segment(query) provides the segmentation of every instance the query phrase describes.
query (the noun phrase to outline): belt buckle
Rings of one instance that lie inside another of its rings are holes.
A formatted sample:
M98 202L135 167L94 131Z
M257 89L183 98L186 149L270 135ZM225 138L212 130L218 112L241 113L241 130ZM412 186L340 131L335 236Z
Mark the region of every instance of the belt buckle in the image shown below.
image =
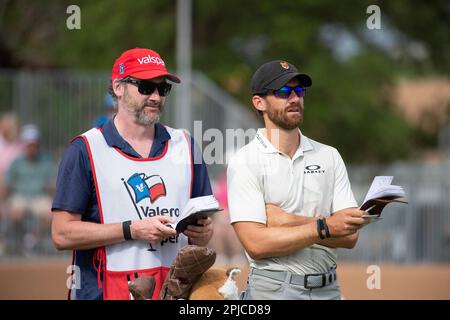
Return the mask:
M326 286L327 284L327 276L328 272L324 273L306 274L305 273L305 278L303 286L306 288L304 289L313 289L322 288ZM316 286L309 286L308 283L308 277L313 277L311 276L317 277L321 277L322 279L322 284L320 284ZM332 282L333 281L330 281L330 285Z
M309 275L305 274L304 279L304 288L307 289L313 289L309 287L307 283L309 282L307 280Z
M317 274L308 274L304 276L304 288L309 289L321 288L325 286L326 286L326 274L324 273L321 273ZM309 286L308 283L308 277L310 277L311 276L321 276L322 280L322 284L321 285L313 286Z

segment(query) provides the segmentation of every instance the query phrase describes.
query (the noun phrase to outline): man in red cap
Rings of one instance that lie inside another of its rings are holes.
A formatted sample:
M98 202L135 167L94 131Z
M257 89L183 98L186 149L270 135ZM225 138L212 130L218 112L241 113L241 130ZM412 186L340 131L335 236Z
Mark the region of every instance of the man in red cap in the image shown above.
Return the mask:
M171 264L180 249L189 243L204 246L209 242L213 230L210 218L198 220L196 226L190 226L180 235L169 225L177 221L184 206L190 198L212 195L210 183L205 164L193 139L184 130L174 129L160 124L159 120L165 101L171 89L170 81L179 84L180 78L168 72L163 60L158 53L149 49L135 48L124 52L114 63L109 91L118 108L117 114L100 128L93 128L74 139L66 151L60 165L53 205L52 237L56 247L61 250L74 250L72 286L68 296L73 299L129 299L128 282L138 277L153 276L156 282L153 298L157 298Z

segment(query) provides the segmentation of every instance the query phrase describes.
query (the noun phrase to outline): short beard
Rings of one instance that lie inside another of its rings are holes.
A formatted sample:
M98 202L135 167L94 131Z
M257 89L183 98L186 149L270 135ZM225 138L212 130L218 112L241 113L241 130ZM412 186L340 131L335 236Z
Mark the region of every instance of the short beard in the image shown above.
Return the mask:
M287 112L286 109L278 110L273 109L275 108L267 108L266 112L269 119L276 125L282 129L289 131L297 128L302 124L303 120L303 109L299 104L300 113L300 117L297 119L291 119L287 116Z
M131 100L127 92L125 90L124 95L125 109L132 115L137 123L144 126L150 127L159 122L160 118L160 114L156 114L148 115L145 111L145 106L149 103L145 102L143 104L139 104ZM159 104L158 106L161 114L163 108L162 104Z

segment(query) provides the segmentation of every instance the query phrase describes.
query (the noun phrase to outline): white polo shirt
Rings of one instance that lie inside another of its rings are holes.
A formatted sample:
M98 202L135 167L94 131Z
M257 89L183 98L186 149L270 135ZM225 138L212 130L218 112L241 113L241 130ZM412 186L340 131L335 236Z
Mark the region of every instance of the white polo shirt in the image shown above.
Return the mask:
M248 144L239 150L231 159L228 166L227 175L228 203L231 223L242 221L251 221L266 224L266 203L271 203L281 207L284 211L310 217L319 216L329 216L332 212L351 207L357 207L343 160L338 151L334 148L320 143L308 138L300 133L301 137L300 145L292 159L275 148L266 137L265 129L259 129L254 139ZM251 267L274 270L285 270L299 274L305 274L326 272L337 262L337 250L315 244L287 256L254 260L247 254Z

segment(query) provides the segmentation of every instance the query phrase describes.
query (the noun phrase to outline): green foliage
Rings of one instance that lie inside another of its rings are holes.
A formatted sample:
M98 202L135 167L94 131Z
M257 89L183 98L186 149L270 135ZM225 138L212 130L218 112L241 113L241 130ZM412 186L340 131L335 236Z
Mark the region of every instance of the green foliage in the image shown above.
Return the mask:
M167 54L163 57L170 62L173 58L167 55L173 51L173 44L175 33L175 12L169 2L141 0L131 2L118 0L109 0L107 1L80 1L79 5L81 9L82 19L82 25L81 30L63 30L64 35L55 50L54 61L63 66L73 66L85 69L110 69L120 53L128 49L136 47L148 47Z

